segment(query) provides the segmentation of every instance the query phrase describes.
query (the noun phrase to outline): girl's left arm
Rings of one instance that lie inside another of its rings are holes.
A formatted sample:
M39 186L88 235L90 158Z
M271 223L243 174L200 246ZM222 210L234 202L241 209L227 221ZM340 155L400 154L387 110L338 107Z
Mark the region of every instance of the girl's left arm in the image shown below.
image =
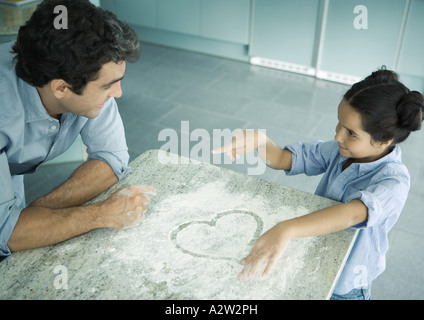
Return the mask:
M291 239L297 238L317 236L336 232L358 224L368 220L368 209L361 200L356 199L346 203L340 204L322 209L303 216L281 222L263 234L256 242L250 253L242 262L245 266L239 276L240 278L253 277L262 265L267 263L262 275L267 276L283 253L288 244Z

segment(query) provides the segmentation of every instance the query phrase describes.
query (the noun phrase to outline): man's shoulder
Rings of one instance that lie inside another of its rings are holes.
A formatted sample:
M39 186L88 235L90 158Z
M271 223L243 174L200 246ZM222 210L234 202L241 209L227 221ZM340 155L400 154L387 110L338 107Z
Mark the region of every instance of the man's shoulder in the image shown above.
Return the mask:
M10 76L11 73L15 74L15 69L13 60L15 55L11 52L14 42L7 42L9 43L0 44L0 76L2 75L6 76Z
M13 60L14 56L12 52L11 52L14 42L8 42L0 45L0 99L2 107L0 114L0 122L2 125L7 125L13 119L13 115L15 115L21 111L21 107L18 87L18 83L19 79L16 75L15 68Z
M22 104L20 103L20 99L16 91L16 88L11 85L3 82L0 86L0 99L1 103L0 120L0 127L3 128L13 126L19 116L24 114L24 110Z
M11 52L11 50L13 43L9 42L10 43L1 44L0 47L0 96L3 101L5 97L16 92L16 89L14 89L17 85L17 77L15 69L15 65L13 61L14 56Z

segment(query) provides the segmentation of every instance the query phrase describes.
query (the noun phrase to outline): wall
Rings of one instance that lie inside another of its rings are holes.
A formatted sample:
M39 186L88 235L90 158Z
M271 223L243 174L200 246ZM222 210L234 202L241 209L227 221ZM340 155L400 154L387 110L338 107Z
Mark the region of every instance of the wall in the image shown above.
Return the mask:
M296 72L338 82L352 83L362 78L383 65L399 72L403 81L413 89L424 92L424 48L423 38L424 20L420 18L424 15L424 0L332 0L143 0L101 0L101 6L116 13L118 17L132 25L143 41L235 59L274 68ZM365 7L366 11L354 11L358 5Z

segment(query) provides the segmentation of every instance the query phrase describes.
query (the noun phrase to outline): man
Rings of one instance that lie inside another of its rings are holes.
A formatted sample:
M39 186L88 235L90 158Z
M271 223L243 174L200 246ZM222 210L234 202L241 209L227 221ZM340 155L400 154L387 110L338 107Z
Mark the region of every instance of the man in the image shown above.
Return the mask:
M17 41L0 46L0 218L0 259L16 251L54 244L97 228L123 228L137 225L143 217L149 200L145 193L154 193L154 189L148 186L131 186L116 192L103 202L84 206L80 206L102 192L127 174L129 157L126 144L123 125L114 99L122 95L120 84L125 72L126 61L136 61L139 56L139 41L134 31L127 25L121 22L112 14L94 6L87 0L46 0L39 5L29 21L20 28ZM41 164L59 155L72 145L79 133L87 147L88 159L71 176L64 184L26 207L23 183L23 174L33 172ZM58 4L67 8L67 29L56 29L54 9Z

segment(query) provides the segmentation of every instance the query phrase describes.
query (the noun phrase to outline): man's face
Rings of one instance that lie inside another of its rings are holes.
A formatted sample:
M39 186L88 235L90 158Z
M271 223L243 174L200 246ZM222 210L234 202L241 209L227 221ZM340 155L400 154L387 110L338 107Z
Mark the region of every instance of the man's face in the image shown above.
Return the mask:
M99 72L99 76L97 80L88 82L81 95L76 94L69 89L66 99L61 100L61 108L64 113L72 113L89 118L94 118L98 116L101 109L110 97L119 98L122 94L121 85L121 81L124 77L126 65L125 60L117 63L113 62L109 62L103 65Z

